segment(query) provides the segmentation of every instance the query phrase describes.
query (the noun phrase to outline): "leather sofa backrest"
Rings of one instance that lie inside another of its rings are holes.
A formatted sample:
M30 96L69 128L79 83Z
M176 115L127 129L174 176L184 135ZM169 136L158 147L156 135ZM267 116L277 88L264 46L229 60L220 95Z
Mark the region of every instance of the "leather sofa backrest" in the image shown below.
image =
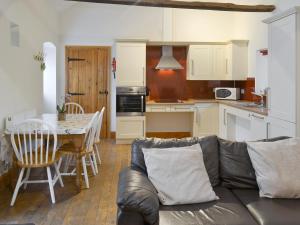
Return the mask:
M212 186L216 186L220 183L219 176L219 147L218 140L217 136L209 136L201 138L196 137L192 138L176 139L164 139L154 138L138 139L134 141L132 145L131 160L131 166L132 168L143 172L147 175L147 170L145 165L144 156L141 148L164 148L179 147L190 146L199 143L203 151L203 155L205 166L207 170L209 178L211 182Z
M220 165L219 163L220 173L219 172L220 177L221 185L228 188L253 189L257 189L258 187L256 180L256 177L254 169L248 153L247 146L246 142L236 142L225 140L219 138L219 153ZM289 138L290 137L276 137L278 138L259 140L265 142L272 142Z

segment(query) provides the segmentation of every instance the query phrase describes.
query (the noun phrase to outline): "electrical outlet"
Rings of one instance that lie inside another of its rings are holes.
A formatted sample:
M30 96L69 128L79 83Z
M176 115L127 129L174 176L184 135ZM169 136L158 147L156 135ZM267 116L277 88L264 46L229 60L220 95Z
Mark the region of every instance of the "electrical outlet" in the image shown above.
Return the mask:
M245 89L241 89L241 94L245 94Z

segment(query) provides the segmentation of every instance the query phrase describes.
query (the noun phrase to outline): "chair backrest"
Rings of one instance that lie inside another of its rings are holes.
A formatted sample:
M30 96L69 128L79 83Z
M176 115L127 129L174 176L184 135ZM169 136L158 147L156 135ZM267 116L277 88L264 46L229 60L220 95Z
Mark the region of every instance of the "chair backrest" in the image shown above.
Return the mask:
M104 111L105 113L105 108L104 106L99 114L97 124L97 130L95 136L95 142L99 142L100 140L100 135L102 126Z
M67 103L65 103L66 113L69 114L84 114L84 110L83 110L82 106L77 103L71 102Z
M26 165L37 165L46 164L50 161L53 161L55 158L55 154L57 150L57 135L55 131L52 126L48 124L41 120L35 119L28 119L16 125L13 129L11 135L11 142L17 159L21 164Z
M84 147L87 152L88 151L92 150L92 149L94 142L95 134L97 131L97 125L99 113L98 110L93 116L90 123L89 122L88 131L87 131L85 136Z

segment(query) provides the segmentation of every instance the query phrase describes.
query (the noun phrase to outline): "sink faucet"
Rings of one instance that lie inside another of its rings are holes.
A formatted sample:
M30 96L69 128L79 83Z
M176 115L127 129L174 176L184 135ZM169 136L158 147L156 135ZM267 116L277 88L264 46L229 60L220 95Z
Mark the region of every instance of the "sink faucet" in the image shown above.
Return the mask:
M264 107L266 106L265 104L264 97L266 97L269 89L268 87L262 90L261 91L260 93L254 92L252 92L252 94L260 97L260 102L258 106L260 107Z

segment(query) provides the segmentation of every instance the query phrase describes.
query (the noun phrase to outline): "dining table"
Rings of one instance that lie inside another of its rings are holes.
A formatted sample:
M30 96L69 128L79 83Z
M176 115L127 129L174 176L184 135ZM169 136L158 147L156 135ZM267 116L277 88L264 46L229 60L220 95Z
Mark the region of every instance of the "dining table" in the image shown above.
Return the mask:
M82 154L85 149L84 147L85 137L87 133L94 114L66 114L65 120L59 121L57 114L42 114L31 119L39 119L47 123L52 126L57 135L58 146L62 144L72 142L74 145L74 153L76 156L76 185L79 192L82 190L82 162L81 160ZM6 129L6 133L8 137L12 133L13 125L12 128ZM13 178L11 178L11 185L13 186L15 176L13 174ZM13 159L16 162L16 158ZM12 163L15 165L16 163Z

